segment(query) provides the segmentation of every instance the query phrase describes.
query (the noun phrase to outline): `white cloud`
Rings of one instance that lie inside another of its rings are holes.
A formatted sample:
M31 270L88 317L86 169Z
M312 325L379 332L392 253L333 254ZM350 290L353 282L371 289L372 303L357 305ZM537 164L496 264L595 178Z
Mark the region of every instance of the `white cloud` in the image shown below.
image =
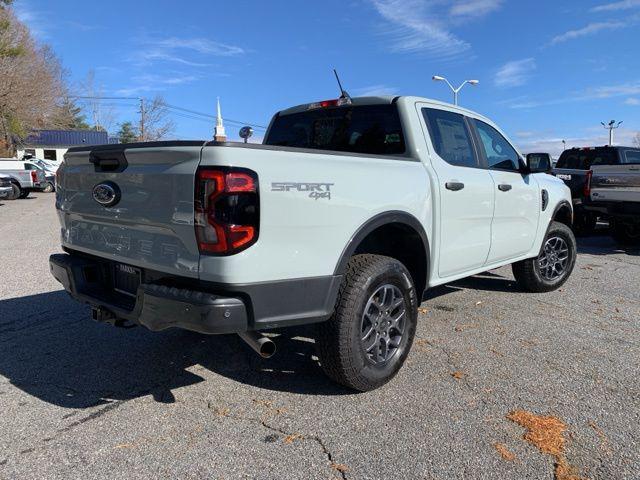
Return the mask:
M499 9L504 1L500 0L462 0L457 2L450 8L449 12L452 17L474 18L484 16Z
M640 95L640 81L622 84L592 87L579 91L569 93L565 96L554 99L539 99L518 98L506 103L510 108L519 109L530 109L539 107L556 105L574 102L589 101L622 97L631 97L636 95Z
M640 8L640 0L624 0L611 3L599 5L591 9L592 12L605 12L625 10L636 8Z
M363 97L370 96L379 96L394 95L398 92L397 88L381 84L377 84L379 85L374 85L358 88L353 91L354 95Z
M636 82L633 82L622 84L607 86L593 87L586 90L576 98L579 100L585 100L609 98L623 96L627 96L640 94L640 81Z
M171 50L177 50L181 49L194 51L202 54L214 56L236 56L246 53L243 48L233 45L229 45L204 38L185 38L172 37L164 39L158 40L154 44L159 48L163 48Z
M445 2L441 0L369 0L378 13L386 22L383 31L389 39L389 49L394 52L421 54L437 59L453 59L462 56L470 51L471 45L451 31L451 27L462 21L476 19L496 10L501 6L503 0L459 0L452 2Z
M582 28L568 31L553 38L550 43L554 45L578 38L593 35L602 31L609 30L615 30L623 28L627 26L624 22L607 21L605 22L599 22L591 23Z
M636 98L629 98L624 102L626 105L633 106L640 106L640 99Z
M494 80L495 85L499 87L512 87L524 85L528 80L533 72L536 68L536 62L534 58L527 58L525 59L508 62L499 69L496 74Z
M162 76L154 74L147 74L136 76L132 78L134 85L132 86L120 89L115 92L116 95L129 96L137 96L144 93L164 91L167 87L191 83L200 79L200 77L192 75L184 75Z
M550 153L554 158L558 158L563 150L563 145L562 140L566 140L566 148L606 145L608 142L608 134L604 129L592 128L586 128L581 134L568 135L564 137L546 132L540 132L534 137L523 139L516 142L521 152L525 153L542 152ZM616 131L614 139L616 145L633 145L636 132L631 129L620 128Z
M172 63L177 63L184 66L197 67L207 67L212 65L207 61L212 57L231 57L243 55L247 52L241 47L218 42L205 38L189 38L169 37L167 38L154 39L146 38L140 41L141 47L130 55L129 60L141 66L148 66L157 62Z

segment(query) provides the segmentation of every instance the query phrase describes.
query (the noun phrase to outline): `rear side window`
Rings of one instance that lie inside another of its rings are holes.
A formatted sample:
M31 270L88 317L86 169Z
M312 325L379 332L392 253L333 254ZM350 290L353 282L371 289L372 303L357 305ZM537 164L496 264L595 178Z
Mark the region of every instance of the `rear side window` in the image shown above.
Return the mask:
M513 170L519 170L519 156L515 149L510 144L498 131L489 125L479 120L474 120L482 148L487 158L487 165L490 169Z
M405 140L397 106L393 105L376 105L346 106L334 108L320 108L298 113L277 116L274 120L264 144L313 149L384 155L401 155L405 153Z
M615 149L603 148L593 148L589 149L581 149L567 150L562 153L556 165L556 168L563 169L589 170L594 165L613 165L618 163L618 157Z
M437 154L449 164L464 167L479 167L473 148L469 130L463 116L456 113L437 109L423 108L422 112L428 127L432 143Z
M627 164L640 164L640 150L627 150L625 153L625 157L624 162Z

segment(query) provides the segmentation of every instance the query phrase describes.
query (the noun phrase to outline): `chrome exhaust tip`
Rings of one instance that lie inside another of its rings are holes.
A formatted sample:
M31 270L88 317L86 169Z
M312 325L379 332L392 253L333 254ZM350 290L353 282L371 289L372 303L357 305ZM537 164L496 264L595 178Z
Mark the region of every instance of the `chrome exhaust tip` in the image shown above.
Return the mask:
M253 331L248 331L239 333L240 338L246 342L251 348L263 358L267 359L272 357L276 352L276 344L270 339Z

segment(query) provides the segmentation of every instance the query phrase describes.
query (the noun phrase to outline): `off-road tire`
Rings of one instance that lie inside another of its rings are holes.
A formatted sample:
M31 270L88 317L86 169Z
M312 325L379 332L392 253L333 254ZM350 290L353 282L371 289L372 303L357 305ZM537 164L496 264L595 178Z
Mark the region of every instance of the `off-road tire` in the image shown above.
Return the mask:
M18 199L21 193L21 190L19 186L13 183L11 185L12 189L12 193L11 193L4 199L9 200L14 200Z
M410 274L403 264L395 259L383 256L366 254L351 257L338 294L335 310L331 318L318 326L317 345L321 365L326 374L335 381L349 388L359 391L369 391L380 387L390 381L397 373L403 364L412 345L416 330L418 301L414 284ZM362 345L361 328L365 308L374 294L385 285L396 287L404 300L405 316L404 330L396 352L384 363L374 363L367 355Z
M582 214L576 215L573 226L573 229L576 236L587 236L593 234L595 231L597 223L597 216L593 214L589 213L580 213Z
M560 288L569 278L575 266L577 255L577 246L574 234L568 226L558 222L552 222L543 241L543 247L541 250L541 255L547 240L558 237L564 240L568 248L568 261L564 270L564 274L558 278L553 280L549 280L543 277L539 267L539 257L525 260L512 264L513 273L518 284L523 291L536 293L549 292Z
M636 224L630 224L622 222L618 220L611 220L611 234L616 242L624 246L629 246L640 245L640 225Z
M30 191L26 190L21 190L21 193L20 193L18 198L20 199L24 199L28 197L30 195Z

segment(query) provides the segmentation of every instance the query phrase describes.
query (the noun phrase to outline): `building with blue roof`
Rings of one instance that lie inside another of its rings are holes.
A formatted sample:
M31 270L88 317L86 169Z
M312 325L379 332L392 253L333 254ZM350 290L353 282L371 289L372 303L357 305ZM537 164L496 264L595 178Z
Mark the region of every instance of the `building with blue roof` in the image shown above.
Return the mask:
M109 144L119 143L117 138L109 136L107 131L85 130L36 130L24 139L21 144L17 149L17 157L21 158L25 155L30 155L34 157L47 160L62 161L65 153L70 147Z

